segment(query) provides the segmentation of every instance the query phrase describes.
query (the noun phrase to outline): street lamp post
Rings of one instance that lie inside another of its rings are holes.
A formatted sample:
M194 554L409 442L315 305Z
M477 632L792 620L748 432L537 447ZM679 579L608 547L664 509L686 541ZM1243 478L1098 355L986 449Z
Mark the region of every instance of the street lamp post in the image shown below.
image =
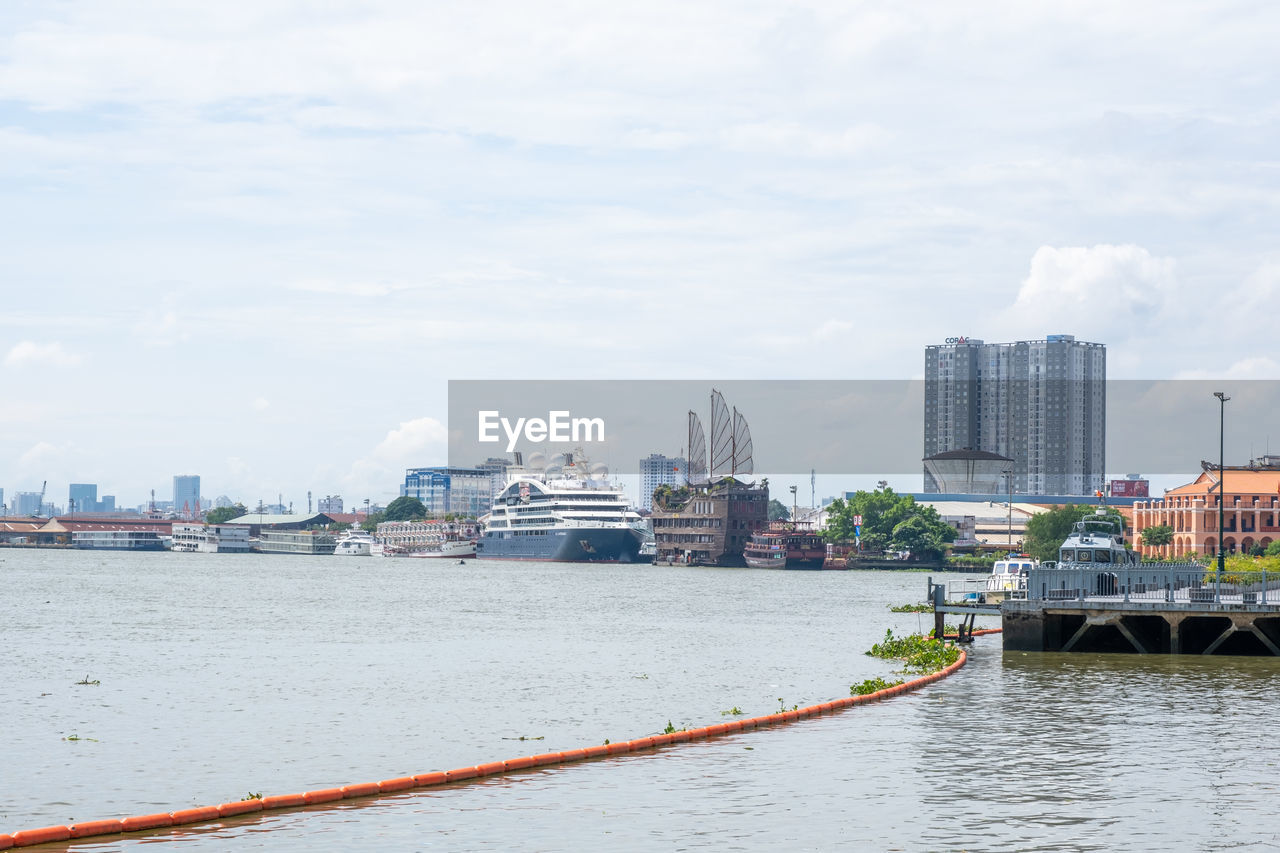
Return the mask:
M1012 514L1012 470L1005 470L1001 472L1005 475L1008 495L1007 512L1007 542L1008 550L1012 552L1012 524L1011 520Z
M1225 485L1224 427L1225 419L1225 402L1232 399L1220 391L1213 394L1220 401L1220 455L1219 478L1218 546L1215 600L1219 604L1221 600L1221 583L1225 566L1224 525Z

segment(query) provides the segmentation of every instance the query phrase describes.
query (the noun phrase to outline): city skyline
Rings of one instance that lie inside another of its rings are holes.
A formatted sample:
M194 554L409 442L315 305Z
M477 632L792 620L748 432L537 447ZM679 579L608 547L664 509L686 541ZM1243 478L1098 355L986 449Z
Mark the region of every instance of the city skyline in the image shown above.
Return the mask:
M1258 331L1280 308L1280 261L1271 231L1280 205L1272 44L1280 11L1262 3L1234 15L1145 3L1043 9L942 5L877 10L825 4L651 4L632 10L502 4L444 10L397 2L300 12L284 2L190 10L113 0L100 4L7 4L0 13L0 176L7 188L5 310L0 317L0 481L9 497L42 489L61 501L71 483L94 483L128 507L166 493L174 471L201 471L213 493L303 505L306 490L388 502L411 467L446 464L446 381L452 378L920 378L919 346L956 336L1015 341L1062 330L1108 345L1111 378L1280 379L1280 363ZM1236 437L1228 461L1262 453L1269 436Z

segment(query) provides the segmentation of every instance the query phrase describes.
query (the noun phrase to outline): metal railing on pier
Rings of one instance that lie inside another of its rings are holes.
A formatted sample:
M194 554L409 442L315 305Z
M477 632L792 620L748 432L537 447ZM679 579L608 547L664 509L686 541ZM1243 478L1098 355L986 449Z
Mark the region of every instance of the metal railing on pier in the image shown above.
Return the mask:
M1224 574L1219 578L1215 568L1193 563L1159 565L1140 564L1086 567L1078 564L1065 567L1049 564L1028 570L1025 588L1008 595L1014 599L1053 601L1081 601L1086 599L1131 602L1259 604L1280 604L1280 575L1264 571L1242 574Z

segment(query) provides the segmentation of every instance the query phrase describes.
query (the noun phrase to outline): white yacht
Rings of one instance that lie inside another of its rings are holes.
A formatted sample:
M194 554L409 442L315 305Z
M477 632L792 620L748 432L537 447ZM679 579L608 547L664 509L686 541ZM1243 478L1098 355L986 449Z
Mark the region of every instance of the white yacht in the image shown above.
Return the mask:
M648 534L647 527L622 490L608 481L608 468L601 463L590 465L580 451L555 457L544 466L536 453L527 469L514 469L514 476L496 498L477 548L477 556L484 559L542 560L576 562L642 562L641 546Z
M333 553L338 556L382 556L382 545L376 541L372 535L357 527L353 527L344 533L336 542Z

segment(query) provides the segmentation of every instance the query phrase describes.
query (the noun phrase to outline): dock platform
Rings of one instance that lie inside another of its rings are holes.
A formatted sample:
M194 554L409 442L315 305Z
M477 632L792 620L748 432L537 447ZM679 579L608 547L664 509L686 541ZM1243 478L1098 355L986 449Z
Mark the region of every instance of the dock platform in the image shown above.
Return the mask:
M939 625L946 614L958 614L971 631L976 614L1001 616L1005 651L1120 652L1146 654L1251 655L1280 656L1280 576L1264 573L1222 576L1205 567L1168 569L1140 564L1115 571L1082 571L1078 569L1034 569L1028 574L1026 588L1010 591L1004 601L993 603L970 581L948 588L930 582L929 591Z

